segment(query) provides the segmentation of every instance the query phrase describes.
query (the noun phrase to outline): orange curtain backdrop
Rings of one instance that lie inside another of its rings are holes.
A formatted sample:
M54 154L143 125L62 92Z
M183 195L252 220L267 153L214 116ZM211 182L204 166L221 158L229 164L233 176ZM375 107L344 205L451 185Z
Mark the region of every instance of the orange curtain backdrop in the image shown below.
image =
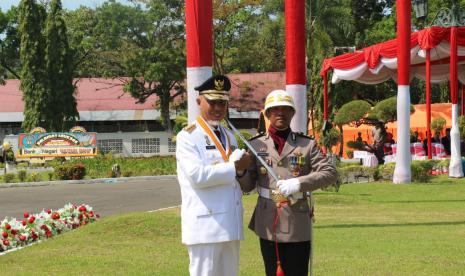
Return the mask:
M412 131L419 131L419 138L422 140L426 138L426 104L420 104L418 105L414 105L415 111L410 117L410 126ZM370 144L374 143L371 134L371 129L374 127L370 125L362 125L357 128L346 125L343 126L344 138L344 143L355 140L358 132L361 132L363 140ZM439 117L446 119L446 124L440 136L445 136L445 128L451 128L452 124L451 111L451 103L431 104L431 113L432 119ZM395 122L386 124L387 132L392 133L395 141L397 141L397 122ZM344 149L344 157L347 158L346 151L350 149L345 144ZM339 146L338 148L333 149L335 153L339 153Z

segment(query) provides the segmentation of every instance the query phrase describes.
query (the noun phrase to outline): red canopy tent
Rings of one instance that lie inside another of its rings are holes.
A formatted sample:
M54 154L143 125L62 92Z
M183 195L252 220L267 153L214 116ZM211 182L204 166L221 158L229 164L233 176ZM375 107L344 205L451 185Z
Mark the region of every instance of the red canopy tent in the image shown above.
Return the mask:
M324 78L330 70L333 70L332 82L337 83L343 80L351 80L367 84L377 84L392 79L397 81L397 40L393 39L388 41L370 46L357 51L353 53L348 53L330 58L324 60L320 73ZM410 45L411 61L410 74L411 78L416 77L426 81L426 61L427 49L430 53L431 67L431 83L437 83L444 82L449 80L450 49L451 28L437 27L431 27L411 34ZM458 77L461 82L465 84L465 27L457 27L458 61Z
M418 78L426 81L427 99L427 129L431 129L429 125L431 116L429 101L430 83L439 83L449 81L456 84L457 78L460 82L465 83L465 27L433 27L411 33L410 40L410 78ZM351 80L367 84L377 84L392 79L397 82L397 60L398 42L396 38L388 41L370 46L352 53L348 53L324 60L320 73L324 80L324 119L328 120L328 98L327 79L328 71L333 70L332 83L337 83L343 80ZM457 87L451 86L451 100L453 105L457 103ZM428 156L431 157L431 149Z

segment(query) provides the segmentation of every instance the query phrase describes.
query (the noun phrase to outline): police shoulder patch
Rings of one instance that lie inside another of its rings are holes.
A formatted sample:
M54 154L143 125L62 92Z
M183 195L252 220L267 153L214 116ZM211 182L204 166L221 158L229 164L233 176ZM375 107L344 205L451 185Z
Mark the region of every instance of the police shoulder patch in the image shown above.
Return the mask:
M257 135L249 139L249 141L251 141L261 137L265 135L265 133L258 133Z
M303 132L297 132L299 133L295 133L300 137L302 137L313 140L316 139L312 136L308 136L302 133Z
M194 129L195 131L196 125L197 124L193 123L189 125L184 128L183 130L188 131L186 132L191 133Z

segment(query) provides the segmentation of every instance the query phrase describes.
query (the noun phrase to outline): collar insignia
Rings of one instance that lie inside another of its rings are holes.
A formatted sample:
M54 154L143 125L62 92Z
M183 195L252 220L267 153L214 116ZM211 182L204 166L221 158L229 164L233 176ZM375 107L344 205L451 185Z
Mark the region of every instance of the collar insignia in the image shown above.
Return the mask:
M208 135L205 135L205 139L206 143L208 146L212 144L211 143L209 139Z

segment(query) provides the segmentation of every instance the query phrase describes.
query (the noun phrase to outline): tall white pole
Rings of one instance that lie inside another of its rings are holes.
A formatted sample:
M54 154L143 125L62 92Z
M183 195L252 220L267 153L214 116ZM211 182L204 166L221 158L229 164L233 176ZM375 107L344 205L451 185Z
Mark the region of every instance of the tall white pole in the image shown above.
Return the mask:
M397 10L397 38L398 48L397 52L398 74L397 116L398 123L397 134L397 147L396 164L393 177L393 183L407 183L411 182L411 164L410 141L410 88L409 84L410 56L411 13L411 2L408 0L396 0Z

